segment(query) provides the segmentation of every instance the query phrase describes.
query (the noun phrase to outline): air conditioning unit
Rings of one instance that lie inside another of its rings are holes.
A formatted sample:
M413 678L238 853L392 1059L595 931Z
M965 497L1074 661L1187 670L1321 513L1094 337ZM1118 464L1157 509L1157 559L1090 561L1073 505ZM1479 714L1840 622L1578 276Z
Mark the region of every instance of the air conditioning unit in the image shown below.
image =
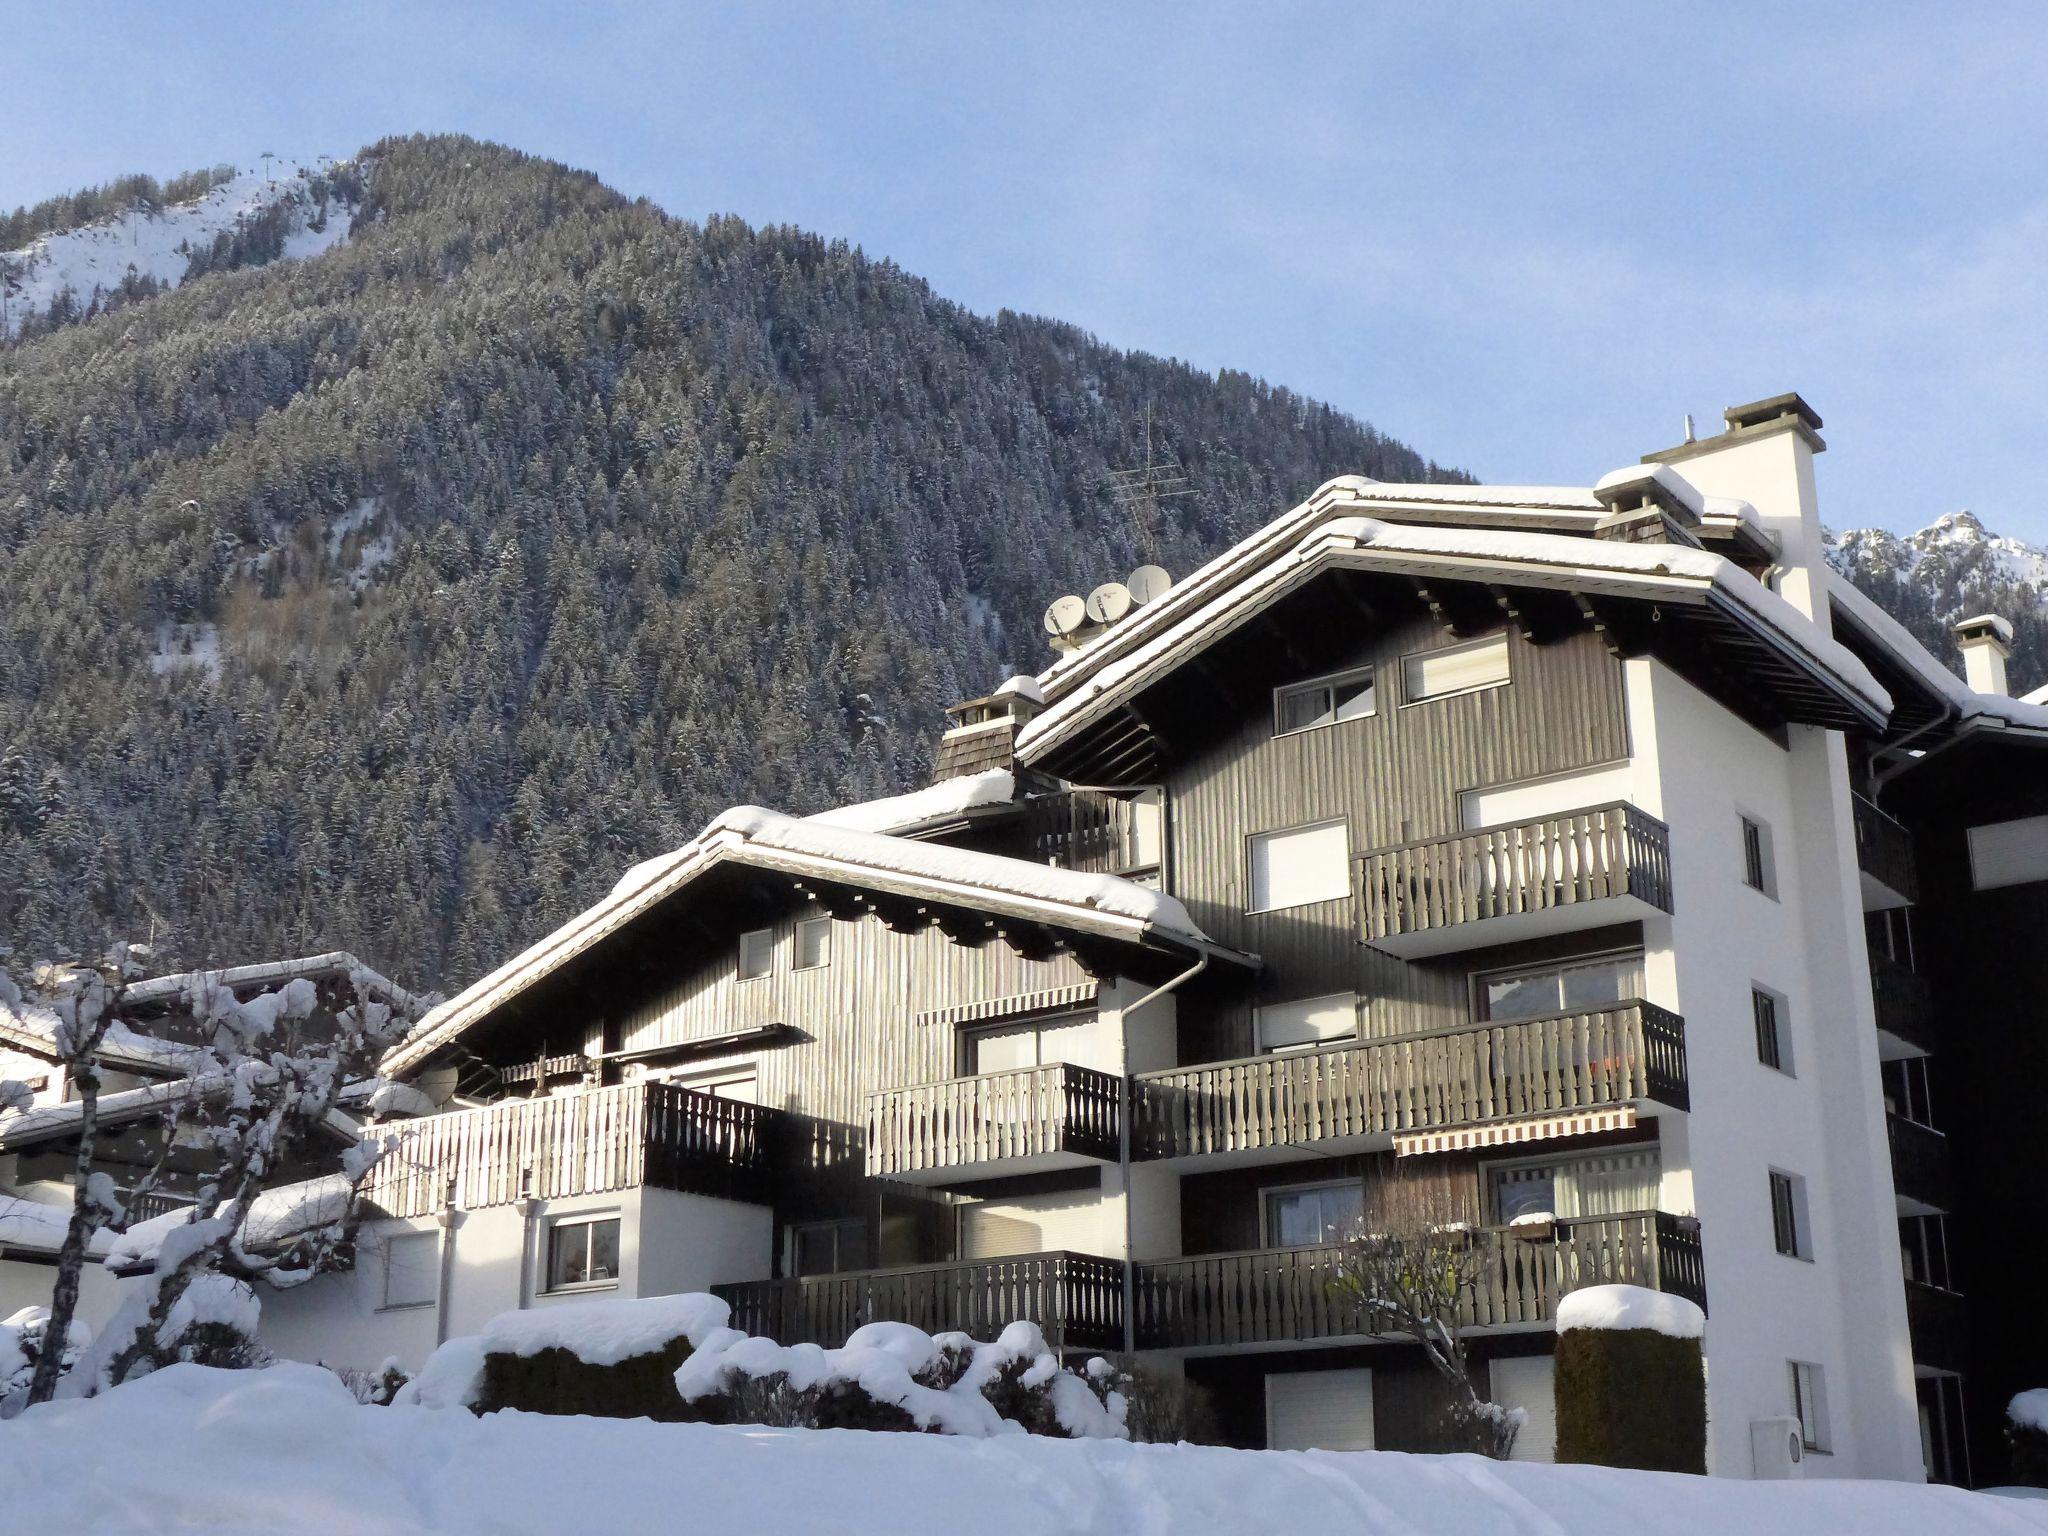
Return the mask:
M1754 1419L1750 1427L1754 1477L1758 1479L1787 1479L1799 1476L1804 1450L1802 1427L1797 1417L1784 1416Z

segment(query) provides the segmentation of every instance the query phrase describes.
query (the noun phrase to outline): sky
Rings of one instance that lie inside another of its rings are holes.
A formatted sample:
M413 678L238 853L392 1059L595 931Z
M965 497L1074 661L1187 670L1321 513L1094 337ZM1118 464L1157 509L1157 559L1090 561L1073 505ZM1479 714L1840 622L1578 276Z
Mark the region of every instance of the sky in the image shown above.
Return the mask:
M0 207L134 172L353 151L391 133L457 130L567 162L689 220L723 212L845 238L982 313L1008 308L1067 319L1113 344L1251 372L1356 413L1435 459L1496 482L1581 484L1680 438L1685 412L1716 430L1723 407L1796 388L1827 421L1819 487L1828 523L1909 530L1966 507L1996 530L2048 543L2048 87L2048 8L2038 4L1407 5L529 4L121 5L0 2Z

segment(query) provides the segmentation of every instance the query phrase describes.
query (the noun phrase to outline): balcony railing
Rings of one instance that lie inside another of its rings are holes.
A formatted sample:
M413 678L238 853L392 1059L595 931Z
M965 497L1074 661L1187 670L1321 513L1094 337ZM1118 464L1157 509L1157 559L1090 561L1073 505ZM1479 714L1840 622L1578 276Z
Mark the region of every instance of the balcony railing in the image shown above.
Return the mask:
M1154 1158L1235 1153L1405 1132L1440 1129L1628 1104L1649 1098L1682 1110L1689 1105L1682 1019L1645 1001L1631 1001L1608 1009L1485 1025L1314 1052L1281 1053L1144 1074L1134 1079L1133 1155Z
M1037 1322L1053 1348L1119 1348L1123 1340L1123 1265L1117 1261L1067 1252L1047 1253L904 1268L719 1285L712 1289L732 1306L732 1325L748 1334L765 1335L785 1344L805 1342L836 1348L858 1327L874 1321L907 1322L930 1332L959 1331L987 1341L1014 1320Z
M1484 937L1462 931L1464 925L1514 917L1529 932L1547 931L1559 910L1583 904L1590 920L1598 903L1668 912L1672 910L1668 831L1662 822L1625 802L1512 824L1481 829L1365 852L1356 862L1361 940L1404 957L1438 953L1510 936L1505 930Z
M1926 1054L1934 1049L1932 988L1927 979L1881 953L1871 953L1873 1003L1877 1028L1907 1049L1907 1054Z
M1887 907L1913 903L1918 900L1916 871L1911 834L1907 828L1860 794L1853 797L1853 818L1859 867L1865 879L1866 906Z
M366 1199L390 1216L416 1216L438 1211L449 1198L462 1209L610 1191L644 1185L729 1198L761 1200L776 1154L782 1118L777 1111L660 1083L640 1083L559 1094L401 1122L382 1129L391 1141L363 1187Z
M1961 1373L1967 1369L1968 1345L1968 1323L1965 1298L1953 1291L1909 1279L1905 1283L1911 1349L1915 1365L1931 1370Z
M1113 1160L1118 1156L1120 1092L1116 1076L1069 1064L1055 1064L930 1083L871 1094L868 1103L867 1170L870 1176L929 1182L998 1163L1043 1168L1096 1159Z
M1140 809L1132 800L1087 789L1070 789L1032 797L1024 802L1024 826L1035 860L1087 872L1122 874L1152 863L1141 843Z
M1938 1131L1894 1113L1886 1115L1896 1195L1908 1204L1937 1211L1950 1210L1953 1197L1952 1156L1946 1136Z
M1373 1336L1376 1328L1363 1307L1339 1288L1346 1251L1343 1244L1206 1255L1135 1265L1133 1291L1137 1348L1203 1348ZM1461 1320L1468 1326L1537 1326L1553 1319L1558 1298L1585 1285L1625 1282L1678 1294L1705 1305L1702 1254L1696 1222L1659 1212L1558 1221L1545 1236L1526 1236L1526 1229L1485 1228L1468 1236L1480 1280L1467 1295Z

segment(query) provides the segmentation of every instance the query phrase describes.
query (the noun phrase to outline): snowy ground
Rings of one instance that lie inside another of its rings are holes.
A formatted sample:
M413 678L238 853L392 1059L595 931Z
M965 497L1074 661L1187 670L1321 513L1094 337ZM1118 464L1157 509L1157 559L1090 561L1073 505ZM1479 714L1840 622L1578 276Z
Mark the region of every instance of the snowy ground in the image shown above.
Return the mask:
M1387 1536L1933 1536L2048 1532L2048 1504L1898 1484L1830 1482L1758 1484L1385 1453L1257 1453L1014 1437L978 1441L904 1434L728 1428L357 1405L336 1378L314 1367L294 1365L232 1374L181 1365L96 1400L50 1404L0 1427L0 1530L88 1535L178 1531L349 1536L484 1531L512 1536L669 1531L886 1536L928 1532L977 1536L1237 1536L1272 1530Z
M23 249L0 253L0 266L14 274L6 305L6 332L17 331L26 315L45 312L58 295L68 291L84 306L96 292L117 289L130 270L173 287L183 279L191 252L212 247L215 237L278 201L297 202L300 216L284 244L285 259L309 259L347 238L351 217L347 206L333 202L325 228L315 231L304 226L318 210L308 186L314 168L289 161L272 161L270 168L243 172L196 200L166 207L159 214L118 218L39 238Z

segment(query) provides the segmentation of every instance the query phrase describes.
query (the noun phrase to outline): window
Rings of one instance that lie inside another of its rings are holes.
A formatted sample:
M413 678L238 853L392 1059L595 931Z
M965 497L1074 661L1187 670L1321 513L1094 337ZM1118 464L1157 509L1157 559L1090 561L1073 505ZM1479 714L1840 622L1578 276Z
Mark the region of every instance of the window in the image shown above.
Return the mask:
M1341 820L1252 836L1250 840L1251 911L1265 911L1348 897L1350 890L1348 826Z
M1800 1422L1803 1447L1807 1450L1826 1454L1829 1448L1824 1379L1820 1365L1793 1360L1790 1364L1793 1411Z
M1403 662L1405 695L1409 703L1504 685L1511 679L1505 631L1472 642L1408 656Z
M824 967L830 963L833 920L828 917L800 920L795 927L794 955L792 965L793 970L804 970Z
M1752 985L1752 1002L1758 1059L1763 1065L1790 1075L1792 1071L1791 1057L1784 1027L1782 998L1767 989Z
M1282 1247L1308 1246L1344 1242L1358 1237L1363 1229L1363 1182L1355 1180L1325 1184L1266 1190L1263 1210L1266 1245Z
M1761 821L1745 815L1740 820L1742 836L1744 865L1743 878L1746 885L1767 895L1775 896L1776 892L1772 862L1771 838L1768 826Z
M1478 980L1476 1001L1480 1018L1491 1020L1529 1018L1606 1008L1639 997L1643 989L1642 961L1640 953L1628 952L1549 963L1543 966L1483 975Z
M1662 1175L1659 1149L1651 1146L1567 1159L1531 1160L1491 1166L1487 1174L1496 1223L1507 1225L1522 1217L1532 1218L1545 1214L1564 1219L1622 1215L1655 1209Z
M740 980L756 979L768 975L772 967L773 949L773 929L762 929L743 933L740 937L737 976Z
M383 1307L390 1308L432 1305L438 1299L440 1258L439 1233L432 1231L394 1232L384 1242Z
M1803 1259L1812 1259L1805 1180L1797 1175L1772 1169L1769 1180L1774 1242L1777 1252L1783 1255Z
M1899 1221L1902 1254L1906 1279L1928 1285L1948 1289L1953 1288L1948 1258L1944 1216L1936 1214L1902 1217Z
M1082 1038L1092 1018L1082 1014L963 1031L961 1038L961 1071L969 1076L1028 1068L1072 1060L1083 1045Z
M790 1269L796 1277L857 1271L868 1265L868 1229L863 1217L797 1224L790 1229L789 1242Z
M1344 993L1261 1006L1256 1010L1254 1023L1257 1048L1262 1053L1312 1048L1338 1041L1357 1039L1360 1030L1356 994Z
M1967 835L1974 889L1981 891L2048 879L2048 816L2036 816L1969 828Z
M615 1217L557 1222L548 1229L546 1290L555 1291L616 1285L619 1273L620 1221Z
M664 1075L668 1081L680 1087L725 1100L753 1104L758 1103L758 1075L755 1065L747 1064L739 1067L727 1066L676 1072Z
M1886 1110L1890 1113L1930 1129L1936 1129L1932 1112L1928 1061L1927 1057L1913 1057L1880 1062L1881 1089Z
M1376 679L1371 668L1275 689L1275 734L1285 734L1370 716L1376 713Z

